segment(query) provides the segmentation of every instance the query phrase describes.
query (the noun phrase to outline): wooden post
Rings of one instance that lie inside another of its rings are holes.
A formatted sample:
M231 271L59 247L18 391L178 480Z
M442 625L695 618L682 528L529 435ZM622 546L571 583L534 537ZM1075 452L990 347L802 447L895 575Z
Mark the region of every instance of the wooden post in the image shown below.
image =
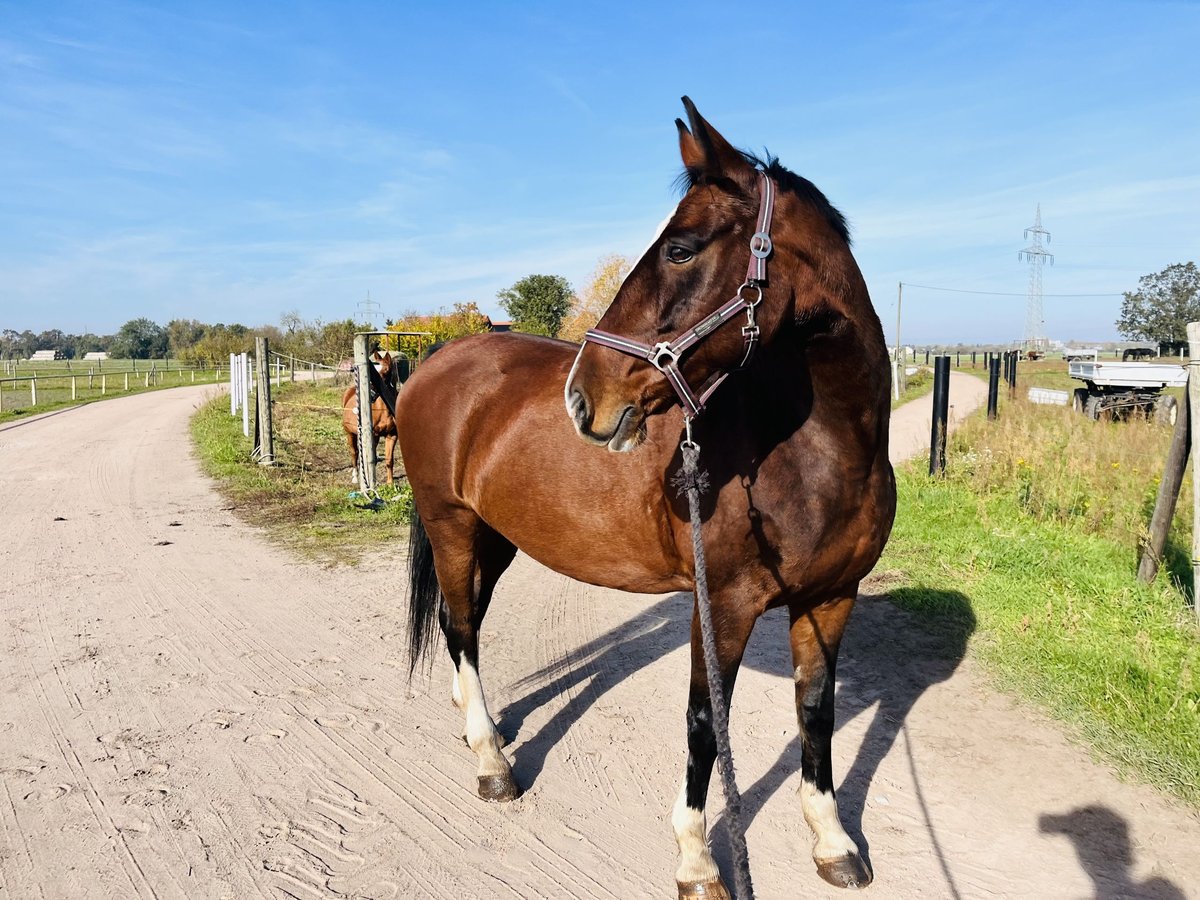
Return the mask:
M71 397L72 401L77 401L77 393L76 376L72 375L70 379L71 387Z
M1189 374L1187 391L1188 395L1189 419L1192 419L1200 408L1200 322L1191 322L1186 325L1189 344ZM1200 529L1196 526L1200 525L1200 479L1196 475L1196 467L1193 465L1193 528L1192 551L1193 585L1200 583ZM1200 621L1200 605L1193 592L1193 609Z
M36 407L37 403L36 380L36 373L30 378L31 405Z
M101 377L101 392L102 396L106 395L106 374L102 372Z
M269 466L275 465L273 446L271 403L271 391L269 363L269 346L267 338L259 336L255 338L256 348L257 383L256 400L256 430L258 434L258 444L255 449L258 453L260 465Z
M1191 441L1190 416L1186 402L1178 413L1159 488L1147 538L1139 565L1137 576L1140 581L1150 584L1155 578L1162 559L1171 523L1174 517L1179 492L1187 462Z
M124 390L127 392L129 389L129 374L127 371L124 375Z

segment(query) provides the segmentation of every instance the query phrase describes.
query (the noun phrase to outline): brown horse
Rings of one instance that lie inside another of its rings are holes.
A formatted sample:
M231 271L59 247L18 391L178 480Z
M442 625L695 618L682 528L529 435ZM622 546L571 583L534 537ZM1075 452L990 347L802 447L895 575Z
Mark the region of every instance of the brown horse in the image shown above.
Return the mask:
M433 356L407 384L398 406L400 442L419 515L410 534L410 632L413 667L441 625L456 672L452 698L465 709L467 741L479 758L478 791L486 800L508 800L519 794L478 675L479 630L497 582L519 548L553 570L591 584L644 593L692 590L695 578L688 509L671 484L681 467L681 438L695 437L709 485L701 511L720 678L729 695L753 625L768 608L787 607L802 751L801 810L815 834L813 857L821 877L838 886L864 886L872 877L837 817L831 762L836 658L858 586L882 553L895 512L895 486L888 458L889 380L882 329L850 249L845 221L815 186L769 159L764 163L731 147L684 98L691 129L677 119L687 192L583 346L518 334L487 334L452 342ZM688 764L672 820L680 855L676 876L680 896L728 897L708 847L704 807L715 755L712 710L697 615L693 610L690 696L686 718Z
M377 350L372 356L370 397L372 422L372 452L373 456L380 437L385 438L385 462L386 480L389 485L394 484L394 460L397 435L394 411L398 387L398 373L390 353L381 354ZM352 459L352 483L357 484L359 477L359 420L356 385L352 384L343 394L342 403L343 415L342 422Z

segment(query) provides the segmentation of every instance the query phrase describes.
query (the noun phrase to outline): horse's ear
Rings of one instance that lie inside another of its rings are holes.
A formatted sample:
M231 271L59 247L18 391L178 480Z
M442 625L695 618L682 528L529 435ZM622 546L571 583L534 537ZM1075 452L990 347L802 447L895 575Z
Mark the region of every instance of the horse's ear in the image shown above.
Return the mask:
M690 130L681 120L675 119L679 132L681 156L685 166L694 176L727 177L740 182L749 180L753 172L753 168L741 153L736 149L700 115L690 98L684 96L682 100L688 115Z

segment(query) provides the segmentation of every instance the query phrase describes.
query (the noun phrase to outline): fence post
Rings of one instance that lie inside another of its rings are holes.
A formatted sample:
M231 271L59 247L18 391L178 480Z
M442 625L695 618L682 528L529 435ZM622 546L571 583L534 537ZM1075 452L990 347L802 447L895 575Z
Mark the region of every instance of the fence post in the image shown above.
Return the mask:
M235 415L237 411L237 399L239 395L237 387L235 372L235 354L230 353L230 415Z
M373 423L370 396L370 361L368 357L368 334L356 334L353 345L357 408L358 412L358 433L360 492L365 494L376 489L376 463L373 436Z
M946 461L946 443L948 419L949 380L950 358L947 354L935 357L934 361L933 410L929 475L939 475L943 473Z
M71 397L72 401L77 401L77 391L76 376L72 375L70 380L71 384Z
M1187 462L1191 440L1190 417L1188 405L1185 401L1178 413L1159 488L1146 542L1143 548L1137 576L1140 581L1149 583L1153 581L1158 571L1176 506L1179 492Z
M102 372L101 377L101 392L102 396L106 396L106 374Z
M250 437L248 406L249 395L250 365L248 353L244 352L240 355L240 394L239 401L241 408L243 424L243 433L245 437Z
M998 399L1000 376L1000 359L996 357L991 357L988 362L989 377L988 384L987 418L994 421L998 416Z
M269 368L269 346L267 337L258 336L256 340L256 361L258 377L256 403L256 430L258 434L257 450L260 465L269 466L275 465L273 444L270 373Z
M1193 417L1200 408L1200 322L1191 322L1186 325L1189 345L1189 375L1187 391L1188 395L1189 418ZM1193 470L1193 518L1192 563L1194 584L1200 583L1200 532L1197 527L1200 523L1200 478L1196 477L1194 465ZM1193 606L1198 620L1200 620L1200 604L1193 594Z
M37 403L36 380L36 373L30 378L31 401L31 405L36 407Z

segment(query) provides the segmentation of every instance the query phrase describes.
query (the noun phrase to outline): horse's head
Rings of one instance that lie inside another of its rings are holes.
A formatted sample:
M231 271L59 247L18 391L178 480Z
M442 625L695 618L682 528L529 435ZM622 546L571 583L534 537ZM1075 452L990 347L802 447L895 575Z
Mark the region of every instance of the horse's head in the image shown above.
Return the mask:
M382 352L376 350L372 355L371 360L381 378L384 382L388 382L393 370L394 362L390 352Z
M760 168L752 158L734 148L700 116L689 99L684 98L691 128L676 119L687 190L671 218L631 272L580 351L565 388L566 407L581 438L614 451L629 451L641 443L646 418L680 401L687 416L696 416L718 378L742 366L758 346L769 347L778 335L812 312L828 292L818 271L827 255L849 250L843 219L811 184L773 163ZM798 296L810 297L804 310L799 309Z

